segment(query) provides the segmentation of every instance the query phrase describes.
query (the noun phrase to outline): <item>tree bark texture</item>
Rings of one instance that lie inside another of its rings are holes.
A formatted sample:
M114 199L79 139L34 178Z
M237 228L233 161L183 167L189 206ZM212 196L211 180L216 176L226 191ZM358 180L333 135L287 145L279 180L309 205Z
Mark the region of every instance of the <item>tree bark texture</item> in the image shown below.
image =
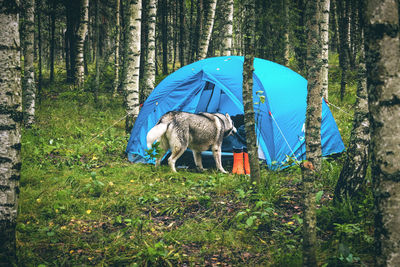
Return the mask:
M232 54L233 44L233 23L234 5L234 1L232 0L228 0L224 5L224 10L225 24L223 28L222 52L222 56L229 56Z
M34 33L35 29L34 14L34 0L23 0L22 2L24 9L24 27L23 42L24 68L24 74L22 82L23 88L23 119L25 126L29 127L34 124L35 118L35 111L36 89L35 83L34 54Z
M184 0L180 0L179 3L179 24L180 22L179 28L180 32L179 37L179 59L181 66L181 67L185 65L186 65L186 55L188 50L187 43L187 24L186 26L187 21L185 16L186 8L186 1Z
M163 74L166 75L168 74L168 23L168 9L167 0L160 0L161 4L161 26L162 46L162 57L163 61L162 68Z
M349 57L348 59L349 51L349 45L348 40L349 30L348 32L349 26L349 22L348 11L347 9L348 5L346 0L337 0L338 23L339 29L339 63L341 70L341 78L340 97L342 101L346 92L347 78L347 74L349 62Z
M322 106L321 75L322 61L321 57L322 53L322 48L319 25L322 18L320 6L321 1L308 1L305 8L307 44L307 50L306 67L308 84L307 87L307 104L305 128L306 148L306 152L308 164L302 166L302 189L304 210L303 213L303 266L317 266L316 251L316 217L315 196L316 192L314 184L317 179L319 179L321 167L321 134Z
M155 82L155 42L156 20L156 15L157 11L156 0L149 0L148 5L149 5L148 12L148 20L147 25L148 31L147 55L147 59L146 57L143 76L144 83L143 84L143 95L141 98L144 102L150 94L154 88Z
M321 9L322 13L320 30L321 34L322 46L322 68L321 72L322 78L322 94L325 99L328 100L328 76L329 66L328 62L329 56L329 24L330 4L330 0L321 0Z
M55 41L56 19L56 12L57 4L56 0L52 0L51 20L51 32L50 51L50 82L53 83L54 81L54 72L55 54L55 45L56 39Z
M243 94L244 116L247 148L249 157L249 162L251 174L251 180L259 185L260 179L260 170L258 153L257 140L255 129L255 117L253 95L253 79L254 63L255 23L255 0L246 0L244 4L245 19L244 20L245 24L244 28L245 32L245 54L243 68Z
M400 74L399 7L399 2L395 0L368 0L366 14L367 23L366 32L366 49L367 77L371 132L371 154L372 164L371 169L374 189L375 205L375 230L376 266L400 266L400 152Z
M85 38L87 34L88 30L89 10L89 0L82 0L82 3L80 17L80 22L78 30L77 37L76 50L77 48L76 57L76 75L77 83L78 87L82 87L84 83L85 78L84 61L84 46Z
M340 174L335 190L335 200L341 200L355 196L356 196L364 182L367 170L369 159L370 130L370 126L368 114L368 97L366 75L365 58L363 46L361 46L358 65L357 90L357 96L355 106L355 110L353 122L353 127L350 138L349 146L347 152L346 160Z
M120 0L116 0L116 26L116 30L115 37L116 35L115 42L115 63L114 67L115 67L113 90L113 95L116 97L119 84L119 73L120 65L119 67L120 57L120 34L121 30L120 21Z
M0 266L13 266L17 264L16 260L16 245L15 232L17 213L17 209L21 163L20 156L21 145L20 138L20 131L22 119L22 97L20 75L20 42L18 24L18 13L19 1L5 0L0 7L0 24L2 28L0 32L0 139L0 241Z
M126 75L124 85L125 102L127 115L126 120L126 132L129 133L133 126L139 112L139 81L140 61L140 57L141 49L140 51L141 37L141 16L142 0L129 0L129 22L127 26L128 30L127 39L127 47L125 65L126 63Z
M208 13L204 29L203 29L200 41L200 45L198 53L198 61L207 57L208 48L210 43L211 35L213 28L215 15L217 0L209 0L209 4Z

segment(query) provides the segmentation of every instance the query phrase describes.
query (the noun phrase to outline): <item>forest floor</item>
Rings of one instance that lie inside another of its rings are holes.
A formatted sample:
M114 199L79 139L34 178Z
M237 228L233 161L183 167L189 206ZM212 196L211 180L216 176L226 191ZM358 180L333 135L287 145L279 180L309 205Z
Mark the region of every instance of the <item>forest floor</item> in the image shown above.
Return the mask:
M252 184L247 176L222 174L213 169L200 173L187 169L179 169L177 173L172 173L167 165L156 169L152 165L132 164L128 162L124 153L129 135L125 135L124 128L122 97L113 98L107 93L101 94L96 105L90 92L78 92L54 86L45 89L42 102L38 108L36 125L32 128L23 130L22 143L22 154L23 166L21 176L17 241L20 266L85 265L152 266L301 266L301 210L299 184L301 180L301 171L296 166L279 171L262 170L262 182L258 185ZM360 266L371 261L372 246L372 198L369 193L363 201L335 206L332 202L332 193L337 180L344 156L333 159L325 159L321 180L316 181L318 211L318 259L321 266ZM351 119L338 114L337 121L345 142L351 130Z

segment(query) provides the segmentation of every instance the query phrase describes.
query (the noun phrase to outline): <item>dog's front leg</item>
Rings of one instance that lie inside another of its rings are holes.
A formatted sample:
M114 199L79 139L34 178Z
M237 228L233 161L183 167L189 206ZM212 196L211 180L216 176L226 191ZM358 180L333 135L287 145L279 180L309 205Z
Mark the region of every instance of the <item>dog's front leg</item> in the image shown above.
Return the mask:
M204 171L205 169L203 167L202 163L201 152L193 150L191 151L193 151L193 155L195 163L196 166L199 171Z
M216 167L223 173L227 173L222 166L221 155L221 148L216 146L212 148L214 158L216 163Z

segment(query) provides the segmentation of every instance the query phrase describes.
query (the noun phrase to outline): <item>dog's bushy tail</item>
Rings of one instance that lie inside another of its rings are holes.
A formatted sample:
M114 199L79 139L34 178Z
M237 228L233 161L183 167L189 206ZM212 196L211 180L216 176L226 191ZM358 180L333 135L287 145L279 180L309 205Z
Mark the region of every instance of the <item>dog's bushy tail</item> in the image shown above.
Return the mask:
M160 138L166 131L168 127L168 124L164 123L160 123L156 125L148 132L147 137L147 145L148 149L150 149L155 141L158 141Z

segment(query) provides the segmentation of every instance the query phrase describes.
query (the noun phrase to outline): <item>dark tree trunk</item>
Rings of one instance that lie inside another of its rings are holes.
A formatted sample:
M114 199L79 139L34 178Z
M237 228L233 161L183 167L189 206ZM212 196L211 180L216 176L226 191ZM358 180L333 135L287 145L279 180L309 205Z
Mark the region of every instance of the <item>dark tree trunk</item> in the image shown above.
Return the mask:
M56 20L56 10L57 4L56 0L52 0L51 20L51 31L50 50L50 82L53 83L54 81L54 72L55 54L55 40Z
M348 0L337 0L337 10L339 23L339 63L341 70L341 76L340 97L342 102L346 91L347 78L347 74L349 62L349 47L348 38L349 34L348 30L349 26L348 9Z
M186 34L186 20L185 15L186 7L185 0L180 0L179 3L179 59L181 66L187 65L186 64L186 53L187 49Z
M41 28L41 6L40 1L36 1L36 11L37 19L38 25L37 23L38 29L37 27L38 33L38 83L37 98L39 103L41 103L42 93L42 79L43 81L42 74L42 47Z
M161 23L162 43L162 50L163 54L162 55L163 60L162 67L162 73L165 75L169 74L168 73L168 21L167 23L168 17L168 9L167 0L160 0L161 2Z

